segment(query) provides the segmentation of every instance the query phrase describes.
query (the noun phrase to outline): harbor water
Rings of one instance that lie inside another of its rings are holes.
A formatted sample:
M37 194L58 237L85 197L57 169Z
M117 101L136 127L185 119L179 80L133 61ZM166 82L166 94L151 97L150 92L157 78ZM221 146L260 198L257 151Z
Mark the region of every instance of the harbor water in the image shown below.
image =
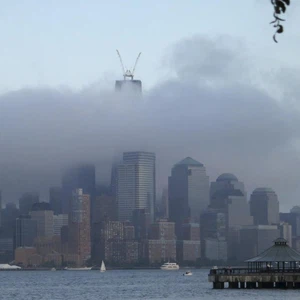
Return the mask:
M207 300L212 299L247 299L266 300L270 299L274 300L291 299L299 299L300 295L298 290L264 290L260 289L254 290L233 290L229 289L219 290L212 290L212 284L207 280L208 270L192 270L193 276L183 276L183 272L187 271L182 269L177 271L145 270L113 270L102 273L98 271L8 271L0 272L0 299L10 300L14 299L23 300L88 300L113 299L203 299Z

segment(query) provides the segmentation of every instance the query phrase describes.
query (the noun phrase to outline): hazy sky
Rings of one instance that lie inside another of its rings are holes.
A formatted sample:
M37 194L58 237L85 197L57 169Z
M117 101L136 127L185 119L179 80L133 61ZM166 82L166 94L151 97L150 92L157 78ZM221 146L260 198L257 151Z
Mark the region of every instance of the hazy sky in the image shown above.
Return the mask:
M7 91L26 86L38 86L42 85L55 87L65 85L77 89L100 80L121 77L121 71L115 50L119 49L127 66L131 67L139 51L143 53L135 75L142 78L146 87L150 87L167 74L162 66L170 47L179 40L200 34L211 37L221 34L237 37L247 41L248 50L260 59L273 58L280 63L294 65L300 63L296 58L300 43L297 17L300 12L300 5L294 1L287 14L286 33L279 38L280 43L275 46L272 40L273 28L267 24L272 20L272 8L269 0L209 0L166 0L162 1L124 0L52 0L48 1L32 0L21 1L17 0L1 0L0 23L1 46L0 50L1 76L1 91Z
M112 157L123 151L134 150L147 150L157 152L158 187L164 186L173 164L187 156L191 156L204 164L212 181L222 172L232 172L245 182L248 194L257 186L271 186L279 195L282 209L287 210L293 205L299 204L300 123L299 100L300 63L298 57L300 46L299 26L300 2L292 4L287 14L284 35L278 36L279 44L272 41L273 29L269 24L272 19L272 8L269 0L199 0L129 1L70 0L58 1L10 0L1 2L0 21L1 45L0 52L1 69L0 126L0 184L5 202L18 200L20 193L29 190L41 191L42 199L46 199L49 186L60 182L60 169L70 162L86 161L96 163L98 172L98 181L108 180ZM120 49L125 64L131 67L138 53L143 52L135 75L143 81L145 89L143 101L116 97L112 92L114 80L123 77L115 49Z

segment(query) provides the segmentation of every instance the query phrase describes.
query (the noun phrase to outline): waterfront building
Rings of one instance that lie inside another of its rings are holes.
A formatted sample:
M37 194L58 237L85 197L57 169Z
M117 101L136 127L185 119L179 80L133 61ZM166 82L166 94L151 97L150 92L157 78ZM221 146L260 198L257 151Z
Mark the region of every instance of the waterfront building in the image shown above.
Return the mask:
M280 231L277 225L254 225L252 226L245 226L240 229L239 245L238 258L239 261L243 261L248 258L256 256L263 251L272 245L274 240L280 236Z
M31 247L34 245L34 241L36 238L38 234L37 223L37 221L32 219L31 216L27 215L20 215L15 221L15 233L14 248L25 247Z
M192 222L199 222L201 213L206 209L209 203L209 178L206 173L206 170L203 164L190 157L187 157L173 166L171 174L169 178L168 188L169 198L169 217L171 221L175 222L176 226L176 234L178 238L181 238L181 234L182 224L189 220Z
M69 223L68 228L68 250L70 254L74 254L78 255L78 264L83 264L86 260L90 258L91 254L91 243L90 220L90 195L84 194L82 189L77 189L73 191L70 210L71 209L68 219Z
M205 255L207 259L215 261L225 261L228 259L228 255L227 250L228 252L228 247L227 240L224 238L208 238L204 240L205 250Z

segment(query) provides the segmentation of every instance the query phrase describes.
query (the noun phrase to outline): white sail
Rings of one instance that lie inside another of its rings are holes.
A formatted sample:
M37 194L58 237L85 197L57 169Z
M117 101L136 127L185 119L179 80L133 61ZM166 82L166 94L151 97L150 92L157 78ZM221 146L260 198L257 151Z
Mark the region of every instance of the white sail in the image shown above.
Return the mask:
M105 272L106 271L106 267L105 266L104 261L102 261L100 270L101 272Z

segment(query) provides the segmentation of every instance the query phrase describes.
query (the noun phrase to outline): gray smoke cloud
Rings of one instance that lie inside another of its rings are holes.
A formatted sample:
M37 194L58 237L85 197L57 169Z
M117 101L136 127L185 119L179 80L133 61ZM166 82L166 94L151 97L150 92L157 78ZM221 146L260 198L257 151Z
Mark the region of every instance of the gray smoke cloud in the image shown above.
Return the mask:
M170 47L169 59L163 60L163 66L169 75L164 81L149 90L141 100L133 97L123 97L110 91L99 90L93 85L78 92L64 89L25 89L5 94L0 97L0 183L3 194L4 201L17 201L22 191L39 190L42 197L46 199L49 186L60 184L61 169L74 162L91 162L97 165L97 181L109 181L112 160L124 151L137 150L155 151L157 158L157 180L159 190L166 184L172 165L188 155L204 163L211 180L215 180L218 175L224 172L232 172L245 183L249 194L257 186L268 186L273 188L279 196L283 211L297 204L300 190L298 186L299 138L300 115L296 100L299 94L297 82L300 71L286 68L273 70L266 79L264 71L258 72L245 44L239 40L224 36L214 39L198 36L184 40Z

